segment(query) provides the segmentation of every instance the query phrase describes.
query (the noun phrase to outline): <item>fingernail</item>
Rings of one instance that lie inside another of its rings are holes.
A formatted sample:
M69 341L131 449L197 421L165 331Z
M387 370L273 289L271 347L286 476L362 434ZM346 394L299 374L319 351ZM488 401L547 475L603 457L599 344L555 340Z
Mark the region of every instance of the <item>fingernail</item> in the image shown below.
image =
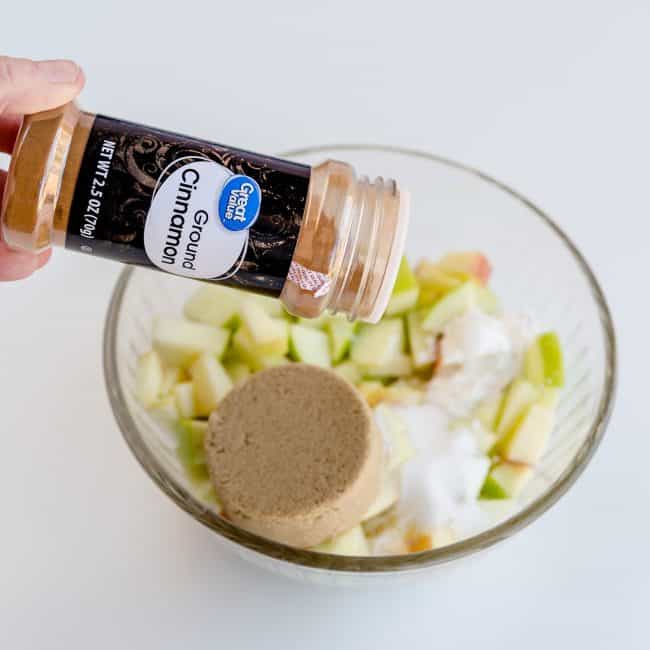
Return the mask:
M80 67L75 63L68 60L47 60L39 63L44 76L50 83L61 84L72 84L76 82L80 74Z

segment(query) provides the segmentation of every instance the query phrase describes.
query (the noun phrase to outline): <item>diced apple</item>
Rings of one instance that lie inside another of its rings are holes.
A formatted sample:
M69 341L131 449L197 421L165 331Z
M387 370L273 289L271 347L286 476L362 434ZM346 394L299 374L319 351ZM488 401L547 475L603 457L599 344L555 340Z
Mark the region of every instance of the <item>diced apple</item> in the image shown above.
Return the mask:
M483 427L489 431L495 431L497 418L501 410L503 398L503 394L499 393L481 402L474 413L473 417L479 421Z
M354 363L348 361L338 365L333 368L334 371L349 382L354 385L358 384L361 381L362 377L361 373L359 369Z
M552 409L556 409L559 403L560 391L558 388L551 387L545 386L542 390L542 395L539 401L539 404L548 408Z
M475 287L476 293L476 304L484 313L491 315L498 315L501 311L500 302L496 296L489 288L479 285Z
M177 452L179 458L191 480L196 483L201 483L208 480L209 476L206 462L206 458L203 443L208 424L197 420L180 420L177 426L177 435L178 439Z
M174 396L172 395L168 395L158 400L151 405L149 411L153 417L162 422L169 425L177 421L179 416Z
M388 472L385 476L378 496L362 518L362 522L372 518L380 514L385 511L397 502L400 494L400 478L398 473L392 472Z
M206 284L198 288L184 304L184 314L189 320L218 327L227 327L232 325L247 295L241 291L221 285Z
M436 353L436 347L435 343L436 335L422 329L422 324L425 313L421 310L409 312L406 316L406 322L409 346L414 368L421 369L430 365L435 361Z
M337 536L310 549L318 552L338 555L359 556L367 556L369 553L369 548L367 540L361 526L358 525L348 531Z
M330 346L327 334L319 330L296 324L290 326L290 353L293 359L297 361L323 367L331 367Z
M441 548L453 544L459 540L458 536L455 530L450 526L437 526L431 530L430 534L433 548Z
M278 298L266 295L247 293L247 301L252 301L258 304L270 316L274 318L287 318L289 315Z
M387 452L386 461L386 470L391 473L412 457L415 453L408 431L408 427L406 423L394 410L385 404L380 404L374 410L374 417L377 425L382 434Z
M329 337L331 357L333 363L337 364L343 360L349 351L356 328L356 324L343 317L331 317L324 322L324 328Z
M154 349L141 355L137 361L135 376L135 389L136 395L141 404L147 408L151 407L158 398L160 394L163 380L163 366L159 355Z
M472 427L472 430L475 434L478 446L481 452L487 455L491 449L493 449L498 439L498 435L492 431L485 428L480 424L478 426Z
M431 307L424 314L421 326L424 331L436 334L441 333L446 324L453 319L463 314L469 309L476 304L477 299L476 286L473 282L467 282L446 294Z
M558 336L555 332L549 332L539 335L525 354L524 370L525 374L530 381L552 387L562 387L564 383L564 373L562 349Z
M359 366L364 377L369 378L376 378L385 379L401 377L406 377L411 374L413 369L410 356L405 354L401 354L390 361L384 364L368 366Z
M166 367L163 371L163 377L160 392L160 397L168 395L172 392L175 385L185 380L186 374L180 367Z
M413 308L417 304L420 289L415 275L411 268L405 256L401 261L397 276L385 315L390 316L401 314Z
M507 436L518 421L532 404L540 398L540 390L530 382L524 379L516 379L509 387L503 399L501 409L496 421L496 431L501 437Z
M241 361L232 360L223 362L224 368L235 385L243 381L249 377L251 373L250 367Z
M539 460L545 449L555 424L555 411L540 404L533 404L513 431L499 446L499 453L508 460L521 463L534 464Z
M212 355L205 353L189 368L194 388L195 408L198 416L208 416L231 389L233 385L232 381L220 362Z
M516 500L511 498L505 497L507 498L491 499L485 499L481 498L477 502L480 508L489 519L492 525L495 525L510 517L515 510L517 505Z
M154 321L152 338L154 347L160 354L164 362L171 366L187 366L203 352L210 353L220 358L226 347L230 334L228 330L188 321L182 319L164 318L159 318Z
M177 384L174 388L173 392L179 414L183 418L193 418L196 414L194 392L193 382L188 381Z
M532 468L525 464L504 461L496 464L492 467L481 491L480 499L509 499L519 495L532 476L533 472Z
M326 312L324 312L319 315L313 318L307 318L299 317L296 322L300 325L305 327L309 327L313 328L320 329L324 328L325 324L333 317Z
M195 493L201 502L210 504L213 510L217 512L217 514L221 514L223 510L222 504L215 490L213 483L209 479L204 482L198 484L195 489Z
M270 317L257 302L245 301L241 309L240 315L242 322L242 328L245 328L249 336L256 354L263 356L281 356L288 353L288 323L282 319Z
M472 276L483 285L486 285L489 280L491 273L491 267L486 256L479 252L458 252L446 254L438 263L439 267L445 271L451 273L464 273Z
M290 361L287 357L283 356L280 357L276 356L260 356L256 366L256 370L263 370L269 368L275 367L288 364Z
M372 407L378 404L386 398L386 388L380 381L362 381L357 386L357 388L368 404Z
M469 276L462 278L457 275L452 275L444 271L436 264L426 260L422 260L417 265L415 269L415 275L420 287L420 292L418 302L418 306L428 306L440 298L446 293L458 287L465 281L469 279Z
M410 384L403 380L399 380L384 388L384 400L390 403L407 406L420 404L425 400L425 389L419 389L415 386Z
M390 318L373 325L364 325L352 344L350 355L351 360L360 366L367 367L384 365L401 356L405 350L405 339L403 321L399 318Z

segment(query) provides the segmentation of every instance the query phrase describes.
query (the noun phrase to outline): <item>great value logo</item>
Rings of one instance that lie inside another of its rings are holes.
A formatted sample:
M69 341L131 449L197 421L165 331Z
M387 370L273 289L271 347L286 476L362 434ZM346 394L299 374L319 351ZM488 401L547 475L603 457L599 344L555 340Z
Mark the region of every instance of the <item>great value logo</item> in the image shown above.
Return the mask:
M218 215L224 227L231 231L240 231L249 229L255 222L259 215L261 204L261 191L259 185L253 178L245 175L232 175L225 183L222 188L218 203Z

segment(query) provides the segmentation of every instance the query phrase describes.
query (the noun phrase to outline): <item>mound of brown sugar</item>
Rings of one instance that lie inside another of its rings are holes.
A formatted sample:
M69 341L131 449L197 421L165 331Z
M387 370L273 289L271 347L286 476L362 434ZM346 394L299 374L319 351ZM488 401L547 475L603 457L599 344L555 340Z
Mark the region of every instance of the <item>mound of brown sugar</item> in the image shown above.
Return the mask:
M210 473L227 516L239 526L267 538L297 547L310 547L349 529L358 523L379 492L383 460L383 445L369 409L354 387L331 371L303 364L289 364L259 372L230 392L211 416L205 443Z

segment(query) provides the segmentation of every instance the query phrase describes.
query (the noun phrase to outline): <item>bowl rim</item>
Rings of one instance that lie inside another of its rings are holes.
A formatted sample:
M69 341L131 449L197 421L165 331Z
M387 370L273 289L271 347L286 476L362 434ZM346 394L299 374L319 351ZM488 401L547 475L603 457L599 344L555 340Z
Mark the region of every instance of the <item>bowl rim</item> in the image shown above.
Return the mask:
M271 558L311 569L364 574L411 571L453 561L490 547L526 527L542 515L565 494L584 470L601 442L613 408L617 379L617 348L615 331L610 311L603 292L586 259L564 231L539 207L511 187L474 167L422 150L386 145L364 144L329 144L289 150L278 155L287 158L337 151L373 151L423 159L464 172L500 189L525 206L556 234L572 255L585 276L597 308L604 337L605 357L604 389L588 434L571 462L549 489L518 513L486 531L441 548L412 554L372 557L339 556L298 549L263 538L238 528L202 505L193 495L169 476L140 438L137 425L130 412L119 380L116 353L117 323L126 288L135 269L129 266L122 271L114 288L105 319L103 350L104 379L111 407L125 441L144 470L163 492L185 511L205 526L234 543Z

